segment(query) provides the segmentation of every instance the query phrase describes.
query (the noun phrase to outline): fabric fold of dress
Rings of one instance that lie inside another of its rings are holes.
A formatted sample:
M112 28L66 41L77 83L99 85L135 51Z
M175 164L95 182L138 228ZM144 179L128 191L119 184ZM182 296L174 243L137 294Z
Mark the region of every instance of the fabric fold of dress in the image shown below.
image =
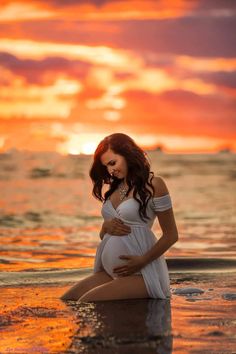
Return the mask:
M112 218L120 218L126 224L130 226L131 231L128 235L122 236L116 236L106 233L97 248L94 265L94 273L105 270L113 279L118 276L112 271L115 267L126 263L126 260L119 259L119 255L143 255L153 247L158 240L151 229L155 219L157 211L164 211L172 207L170 195L167 194L161 197L154 197L149 200L146 212L150 219L145 222L140 218L139 211L139 203L133 198L127 199L120 203L116 209L113 206L110 199L106 200L101 209L104 220ZM135 274L142 274L148 293L151 298L156 298L165 299L170 297L170 283L168 270L165 258L163 255L148 264Z

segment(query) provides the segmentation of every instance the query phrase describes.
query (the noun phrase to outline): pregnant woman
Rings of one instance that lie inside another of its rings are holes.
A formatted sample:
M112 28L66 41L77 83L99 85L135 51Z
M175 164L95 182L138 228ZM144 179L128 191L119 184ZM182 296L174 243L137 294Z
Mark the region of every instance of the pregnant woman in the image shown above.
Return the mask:
M94 160L90 172L90 176L93 182L93 195L103 203L101 212L104 220L100 233L101 241L97 248L94 266L94 273L90 276L83 279L65 293L60 299L64 300L78 300L83 302L140 298L156 298L165 299L170 297L169 276L165 259L163 255L178 239L178 234L172 208L171 199L165 183L160 176L155 176L150 170L150 166L145 153L129 136L121 133L115 133L103 139L98 146L94 154ZM156 217L157 217L163 234L158 241L151 229ZM103 189L106 185L110 186L104 193Z

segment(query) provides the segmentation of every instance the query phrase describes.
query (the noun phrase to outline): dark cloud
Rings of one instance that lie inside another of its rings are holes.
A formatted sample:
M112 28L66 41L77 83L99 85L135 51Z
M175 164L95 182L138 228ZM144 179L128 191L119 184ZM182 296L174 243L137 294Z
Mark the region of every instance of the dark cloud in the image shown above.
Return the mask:
M137 51L143 56L147 52L151 52L164 55L185 55L197 57L226 57L231 58L236 56L235 36L236 30L236 22L235 17L191 17L157 20L104 21L102 23L99 21L71 21L65 24L63 20L52 21L46 20L14 24L0 24L0 37L3 38L8 34L8 38L20 38L61 43L65 43L82 44L91 46L106 45L115 48L120 48Z
M52 0L51 2L54 6L59 7L64 7L74 5L79 5L90 4L94 5L98 7L100 7L107 3L111 2L113 1L112 0L66 0ZM44 3L48 3L47 1L43 1ZM113 0L114 1L118 1L117 0ZM121 1L123 0L119 0ZM124 0L123 1L124 3Z
M200 73L199 77L200 76L205 82L213 83L219 86L227 87L229 88L236 89L236 71L230 72L226 72L218 71L220 72L206 73Z
M236 133L235 129L236 125L236 101L232 99L221 96L213 95L198 95L192 92L181 90L173 90L158 94L150 94L146 92L138 91L130 91L125 93L124 97L127 101L127 105L123 113L124 119L124 123L128 124L132 123L134 125L138 122L145 122L145 125L156 127L160 134L167 134L165 133L175 134L194 135L198 134L207 135L215 137L234 137ZM224 124L221 123L223 118Z
M206 0L198 0L194 2L197 4L196 13L198 9L209 10L236 10L236 4L235 0L216 0L212 1Z
M124 25L123 30L124 38L119 38L120 42L119 45L125 45L125 42L130 44L133 49L140 50L151 50L156 53L162 53L180 55L187 55L197 57L236 57L235 37L236 27L236 22L234 18L216 18L212 19L204 18L196 18L186 17L186 18L162 20L163 21L143 21L139 25L134 21L130 21Z
M102 6L107 3L113 2L118 0L51 0L50 1L50 2L46 0L30 0L31 4L34 3L37 5L41 5L41 6L45 4L47 7L50 6L54 8L58 8L63 7L83 5L87 4L90 5L94 5L98 7ZM13 1L9 0L1 0L0 6L4 6L8 5ZM21 3L25 1L20 0L16 0L13 2L19 2ZM121 2L127 2L127 0L119 0ZM129 2L133 0L128 0Z
M46 83L44 79L44 74L48 73L57 74L63 73L76 79L84 80L88 72L91 67L91 65L85 62L77 60L68 60L64 58L60 57L49 57L42 60L34 60L30 59L24 60L5 52L0 52L0 65L7 68L12 71L12 72L25 78L28 83L47 84L49 80L48 75ZM54 80L54 76L51 77L52 83Z
M1 65L3 65L13 70L17 70L34 68L34 70L49 70L53 69L57 70L61 68L68 68L69 62L67 59L59 57L52 57L41 60L24 60L20 59L13 55L5 52L1 52L0 55L0 61Z
M54 9L60 8L64 8L70 6L89 5L93 5L101 9L104 5L111 5L115 3L123 4L127 9L129 5L131 9L134 4L137 4L137 0L77 0L51 0L49 5L47 0L30 0L37 4L43 4L52 6ZM201 10L214 10L231 9L231 10L236 8L235 0L216 0L212 1L208 0L191 0L194 10L196 13ZM151 7L157 9L161 9L164 7L170 9L175 7L167 1L162 4L156 0L152 0ZM182 7L188 9L190 0L186 0L182 3ZM11 1L7 0L9 1L4 1L4 3L8 3ZM145 11L146 7L142 10Z
M116 39L123 30L122 27L122 23L118 23L110 21L103 22L97 21L81 21L75 20L71 21L57 20L50 20L38 20L27 22L22 22L15 24L0 23L0 38L25 39L40 41L44 42L46 41L50 42L68 44L97 45L108 45L112 47L116 47Z

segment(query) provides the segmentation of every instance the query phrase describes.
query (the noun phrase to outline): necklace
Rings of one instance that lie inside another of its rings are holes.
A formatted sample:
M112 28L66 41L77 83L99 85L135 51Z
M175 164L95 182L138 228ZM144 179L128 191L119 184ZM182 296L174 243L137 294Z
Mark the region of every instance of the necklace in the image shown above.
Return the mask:
M121 182L118 187L119 191L120 198L121 202L126 196L127 190L128 192L128 187L125 187L124 182Z

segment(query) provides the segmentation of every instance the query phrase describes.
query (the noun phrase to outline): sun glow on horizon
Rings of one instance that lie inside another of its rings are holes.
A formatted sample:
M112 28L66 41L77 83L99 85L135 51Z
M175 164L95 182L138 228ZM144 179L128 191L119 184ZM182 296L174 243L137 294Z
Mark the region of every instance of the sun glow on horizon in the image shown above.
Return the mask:
M88 155L93 154L95 150L97 145L96 143L92 141L88 141L88 142L83 144L81 150L83 154L87 154Z
M232 152L236 152L236 145L234 140L224 139L205 136L192 136L170 135L133 133L127 130L122 132L132 137L137 144L144 150L155 150L159 147L161 147L163 152L168 153L204 153L211 152L213 153L219 151L225 147L228 147ZM114 132L104 133L90 133L82 132L80 127L80 132L76 133L68 130L69 131L64 132L64 142L57 145L57 151L64 155L69 154L76 155L81 154L90 155L94 154L97 146L104 137L113 133ZM59 135L57 136L61 136L62 131L58 131Z
M63 137L64 141L57 145L56 151L64 155L70 154L75 155L82 154L89 155L93 154L99 142L103 139L105 134L81 132L81 126L76 128L80 130L77 134L74 130L74 132L69 129L63 131L63 127L58 125L54 131L54 137L58 136L59 137Z
M233 38L228 32L233 29L231 22L236 14L233 4L206 3L199 0L192 2L185 0L146 0L112 0L60 1L48 2L44 0L7 0L2 2L0 17L1 26L0 44L0 151L16 150L43 151L55 151L61 154L93 154L98 143L106 136L116 132L122 132L132 136L139 146L148 150L160 150L166 153L215 152L226 149L236 151L235 109L236 105L236 90L234 76L236 69L236 57Z

